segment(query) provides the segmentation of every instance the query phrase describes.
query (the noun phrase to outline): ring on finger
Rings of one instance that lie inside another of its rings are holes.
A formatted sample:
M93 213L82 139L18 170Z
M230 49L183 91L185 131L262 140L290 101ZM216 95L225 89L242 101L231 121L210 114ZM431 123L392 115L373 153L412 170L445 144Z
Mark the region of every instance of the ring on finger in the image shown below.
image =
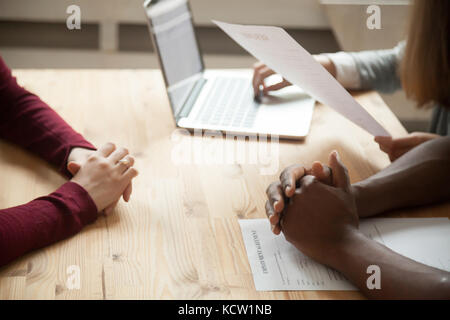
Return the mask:
M130 167L131 162L129 158L127 157L124 158L118 161L118 163L124 165L128 167L129 165Z

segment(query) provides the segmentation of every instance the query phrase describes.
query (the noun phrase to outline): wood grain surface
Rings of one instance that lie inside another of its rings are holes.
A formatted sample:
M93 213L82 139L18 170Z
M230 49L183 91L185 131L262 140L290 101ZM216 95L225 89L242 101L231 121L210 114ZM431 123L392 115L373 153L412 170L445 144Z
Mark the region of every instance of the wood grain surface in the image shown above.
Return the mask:
M39 96L50 105L78 131L97 146L110 141L129 148L134 155L140 175L135 181L133 194L128 204L121 202L113 214L107 217L100 216L97 221L72 238L31 253L0 269L0 299L358 299L363 297L358 292L320 291L256 292L237 219L264 218L265 187L277 177L283 168L294 163L309 165L313 160L327 161L328 154L335 149L339 151L353 182L366 178L388 165L389 161L370 135L326 106L317 103L310 133L304 141L282 141L274 147L270 165L251 162L256 151L267 144L253 141L239 142L217 137L197 137L176 131L160 72L155 70L14 70L20 83ZM0 208L18 205L52 192L65 180L51 167L33 155L14 146L0 141ZM377 93L354 93L356 99L395 136L404 135L406 131ZM391 213L387 216L416 217L449 216L450 205L443 205ZM80 267L81 289L68 289L68 267L73 265ZM239 147L247 149L245 159L235 159L234 163L224 159L227 151ZM271 174L261 174L268 167L273 169Z

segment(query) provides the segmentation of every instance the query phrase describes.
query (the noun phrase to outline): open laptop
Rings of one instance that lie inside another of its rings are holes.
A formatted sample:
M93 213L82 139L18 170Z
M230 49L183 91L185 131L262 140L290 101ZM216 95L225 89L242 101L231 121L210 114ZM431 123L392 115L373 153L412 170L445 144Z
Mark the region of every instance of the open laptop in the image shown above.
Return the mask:
M257 134L276 135L282 138L301 139L308 134L315 101L298 87L291 86L261 98L258 103L254 98L254 93L252 85L252 70L246 69L214 70L205 70L203 61L194 29L191 11L188 0L146 0L144 6L153 43L158 55L172 110L177 126L188 129L199 129L219 131L236 134L253 135Z

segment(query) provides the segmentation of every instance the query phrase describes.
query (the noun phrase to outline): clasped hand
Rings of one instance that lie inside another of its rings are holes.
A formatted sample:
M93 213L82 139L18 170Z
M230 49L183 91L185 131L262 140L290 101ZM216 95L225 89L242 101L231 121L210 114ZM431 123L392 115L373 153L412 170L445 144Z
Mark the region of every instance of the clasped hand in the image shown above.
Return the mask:
M106 215L112 212L122 196L125 201L128 202L132 192L132 180L138 175L138 171L133 167L135 161L134 157L130 156L128 150L124 148L117 148L113 143L107 143L96 151L78 148L72 150L69 156L67 168L74 176L71 181L76 183L83 187L88 193L94 202L99 212L105 213Z
M305 254L318 261L327 264L331 264L330 259L336 254L337 250L353 232L358 232L359 220L354 197L347 170L341 161L337 152L333 151L329 157L329 166L325 166L318 162L314 163L310 169L306 169L302 166L296 165L287 168L280 174L280 180L273 183L268 187L267 192L266 212L270 221L274 233L278 234L282 231L288 241Z

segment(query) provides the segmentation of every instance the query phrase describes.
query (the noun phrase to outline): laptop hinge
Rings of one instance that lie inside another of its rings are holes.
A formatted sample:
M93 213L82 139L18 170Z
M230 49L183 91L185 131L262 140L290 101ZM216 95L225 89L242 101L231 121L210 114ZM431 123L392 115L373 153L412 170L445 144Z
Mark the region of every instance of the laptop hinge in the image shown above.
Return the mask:
M196 82L184 104L180 111L176 117L176 119L177 123L179 119L188 117L191 111L194 106L197 99L204 86L207 81L208 80L202 77L203 78L198 79Z

